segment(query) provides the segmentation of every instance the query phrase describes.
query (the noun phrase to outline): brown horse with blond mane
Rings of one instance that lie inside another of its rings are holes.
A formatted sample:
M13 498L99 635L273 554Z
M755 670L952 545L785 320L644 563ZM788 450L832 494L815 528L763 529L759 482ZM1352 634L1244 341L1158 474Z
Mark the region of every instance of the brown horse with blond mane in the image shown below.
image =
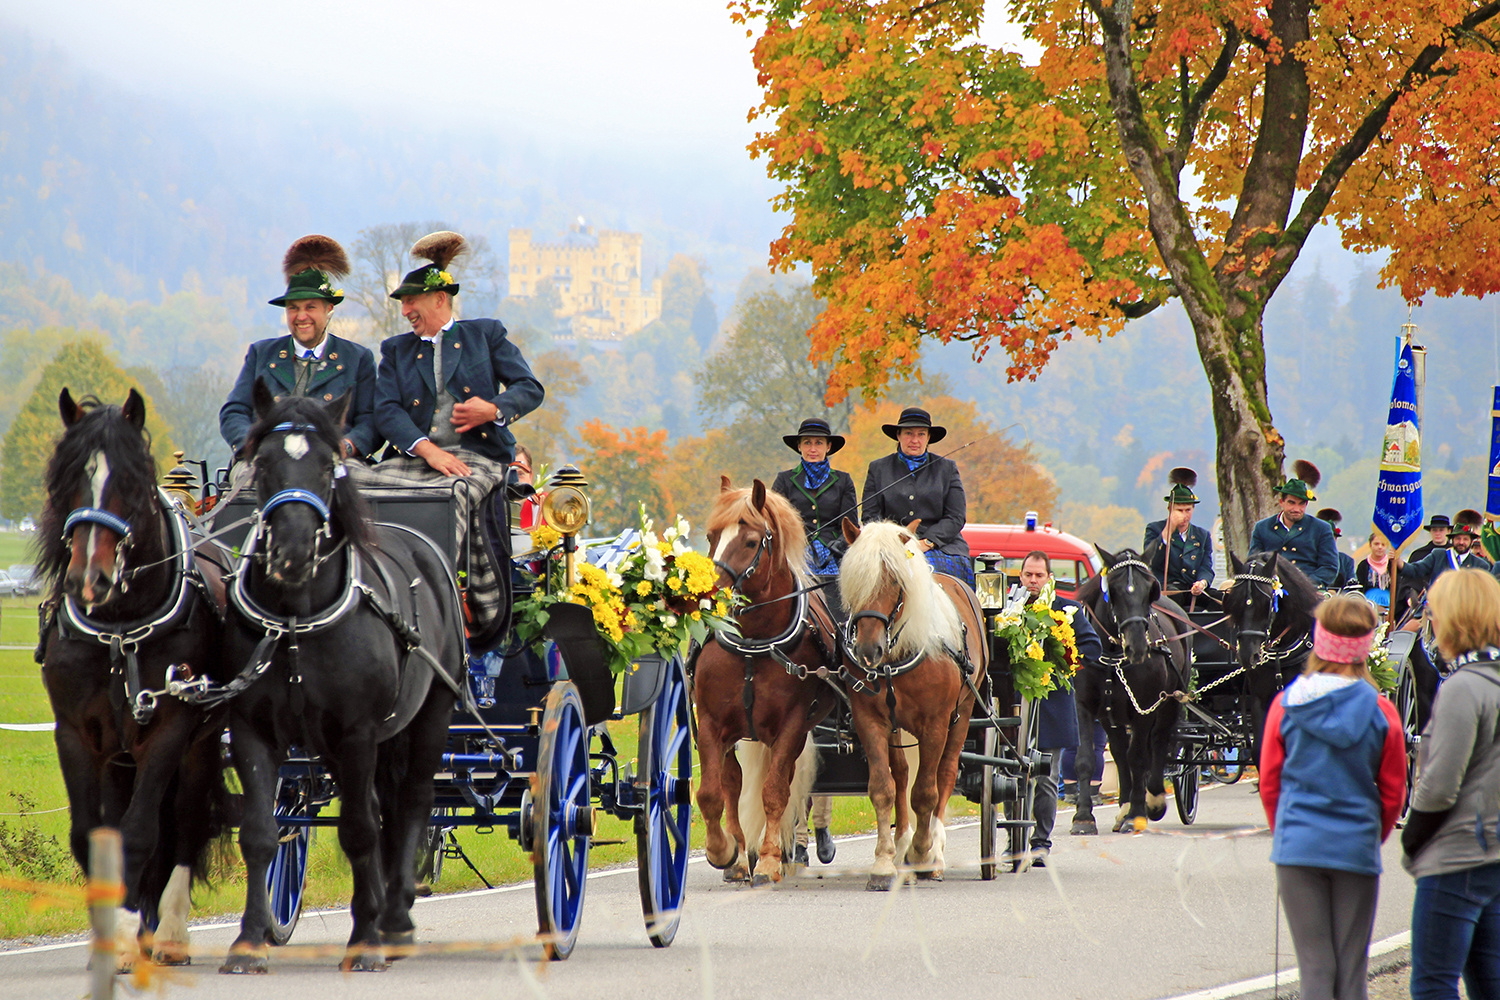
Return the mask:
M943 878L946 806L957 780L959 760L975 698L975 684L988 665L988 649L981 606L973 590L956 578L933 572L910 530L892 522L872 522L860 528L845 518L842 532L850 545L842 561L839 580L844 605L850 611L845 644L851 656L850 698L853 720L869 765L869 794L876 813L876 857L867 888L886 891L895 883L898 843L905 848L901 860L921 878ZM904 758L897 746L900 732L912 734L918 750L917 769L908 794Z
M809 736L814 726L833 708L838 694L819 677L837 673L839 662L838 632L820 592L809 592L805 533L800 516L788 502L757 479L750 489L734 489L725 476L709 518L706 538L721 580L749 603L736 614L738 634L720 632L705 644L696 660L693 693L698 722L699 786L696 797L705 822L707 859L731 880L749 878L751 861L755 886L780 880L795 811L788 806L804 802L813 779ZM764 832L754 856L747 848L746 828L757 834L758 815L741 816L740 793L745 774L764 773L761 795L747 795L747 813L757 804L764 807Z

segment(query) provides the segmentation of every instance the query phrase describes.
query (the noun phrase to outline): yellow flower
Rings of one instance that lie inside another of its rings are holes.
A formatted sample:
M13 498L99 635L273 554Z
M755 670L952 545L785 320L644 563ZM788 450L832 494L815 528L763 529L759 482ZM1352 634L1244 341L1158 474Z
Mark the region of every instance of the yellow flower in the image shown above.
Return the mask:
M540 524L530 532L534 545L540 550L549 550L561 540L562 534L552 526L545 524Z
M679 575L685 577L688 590L695 595L708 594L714 590L718 577L718 571L711 559L699 553L690 551L677 556L674 563L674 568Z
M636 593L640 596L645 596L649 594L651 590L651 586L650 582L646 580L641 580L636 587Z
M1044 652L1042 646L1039 641L1033 639L1026 649L1026 654L1030 659L1040 660L1044 659Z
M635 630L639 627L639 621L633 610L626 613L623 622L626 629Z
M690 613L690 617L694 620L697 621L701 620L701 611L695 610Z
M1052 672L1048 670L1041 675L1040 682L1044 685L1050 685L1052 680Z
M675 575L668 577L666 582L673 591L677 591L681 589L682 585L681 579Z

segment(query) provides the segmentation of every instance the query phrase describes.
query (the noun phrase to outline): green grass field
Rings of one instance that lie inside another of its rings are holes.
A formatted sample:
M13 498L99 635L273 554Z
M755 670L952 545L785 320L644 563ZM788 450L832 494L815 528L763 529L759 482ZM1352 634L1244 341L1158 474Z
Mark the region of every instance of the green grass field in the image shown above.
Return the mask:
M51 733L0 731L0 877L81 885L81 878L67 849L68 810ZM0 723L50 722L51 711L32 652L37 638L36 598L0 598ZM88 920L82 906L38 908L31 893L0 887L0 940L85 931ZM467 826L458 832L460 844L493 885L530 880L531 860L504 832L482 834ZM307 906L345 906L351 893L349 870L332 828L321 828L309 866ZM215 868L215 885L195 889L196 915L235 914L242 909L245 889L243 867L235 846ZM631 823L601 813L590 864L607 867L635 861L635 839ZM837 834L873 830L873 810L865 798L836 798L832 828ZM481 880L460 861L448 860L436 890L455 891L481 887ZM32 561L26 539L13 532L0 532L0 566ZM609 724L623 765L634 757L637 743L635 719ZM956 797L949 814L968 815L975 807ZM694 816L693 846L702 846L702 823Z

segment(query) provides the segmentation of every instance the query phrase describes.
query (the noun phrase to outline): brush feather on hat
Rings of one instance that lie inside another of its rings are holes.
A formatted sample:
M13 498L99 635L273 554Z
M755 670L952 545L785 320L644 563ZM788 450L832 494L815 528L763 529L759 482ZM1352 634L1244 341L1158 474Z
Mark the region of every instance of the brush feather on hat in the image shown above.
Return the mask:
M439 231L427 235L414 242L410 252L413 257L429 261L440 270L447 270L450 264L470 249L463 235L450 231Z
M349 260L343 248L336 240L321 234L311 234L298 239L288 249L283 259L282 268L285 278L289 280L294 276L310 269L318 270L332 278L344 278L350 271Z
M1190 488L1196 486L1198 476L1194 470L1184 467L1174 467L1169 472L1169 484L1186 486Z
M1312 463L1305 460L1299 459L1294 461L1292 466L1295 479L1301 480L1310 488L1314 488L1319 485L1321 478L1320 470Z

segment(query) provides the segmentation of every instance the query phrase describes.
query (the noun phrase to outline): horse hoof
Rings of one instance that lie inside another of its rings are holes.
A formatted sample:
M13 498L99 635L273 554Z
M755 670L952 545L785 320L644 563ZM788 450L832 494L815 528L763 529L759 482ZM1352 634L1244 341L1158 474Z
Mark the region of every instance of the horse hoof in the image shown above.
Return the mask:
M1159 821L1166 815L1166 807L1164 805L1159 808L1153 808L1147 811L1150 821Z
M916 870L914 873L916 878L920 880L940 882L944 880L944 872L940 869L930 869L928 870Z
M381 932L381 939L383 947L388 949L387 953L390 961L396 961L408 956L411 952L415 945L415 930L410 930L399 932Z
M759 888L771 885L772 881L769 875L758 873L751 878L751 888Z
M1093 836L1098 834L1097 822L1091 819L1087 820L1077 820L1073 821L1070 831L1070 835L1075 836Z
M706 853L705 857L711 867L728 872L734 868L739 858L738 842L733 843L734 852L728 861L721 865L714 862L712 856ZM732 881L726 873L725 881Z
M877 891L881 892L890 891L895 883L896 876L893 872L892 874L873 874L869 876L866 887L868 891Z
M339 968L345 972L382 972L388 969L389 965L378 951L367 950L351 951L346 955Z
M244 975L249 974L262 975L268 973L269 969L266 954L247 951L231 952L219 969L220 974L235 975Z
M158 948L153 955L152 960L155 965L166 967L182 967L191 965L191 956L184 947L175 945Z
M1136 816L1133 820L1133 826L1134 832L1138 833L1145 832L1148 826L1148 819L1144 816ZM1161 817L1154 817L1159 819Z
M735 883L750 881L750 871L743 865L736 865L724 868L723 881L727 883Z
M1125 830L1130 821L1130 817L1127 815L1118 816L1112 827L1112 832L1121 832Z

